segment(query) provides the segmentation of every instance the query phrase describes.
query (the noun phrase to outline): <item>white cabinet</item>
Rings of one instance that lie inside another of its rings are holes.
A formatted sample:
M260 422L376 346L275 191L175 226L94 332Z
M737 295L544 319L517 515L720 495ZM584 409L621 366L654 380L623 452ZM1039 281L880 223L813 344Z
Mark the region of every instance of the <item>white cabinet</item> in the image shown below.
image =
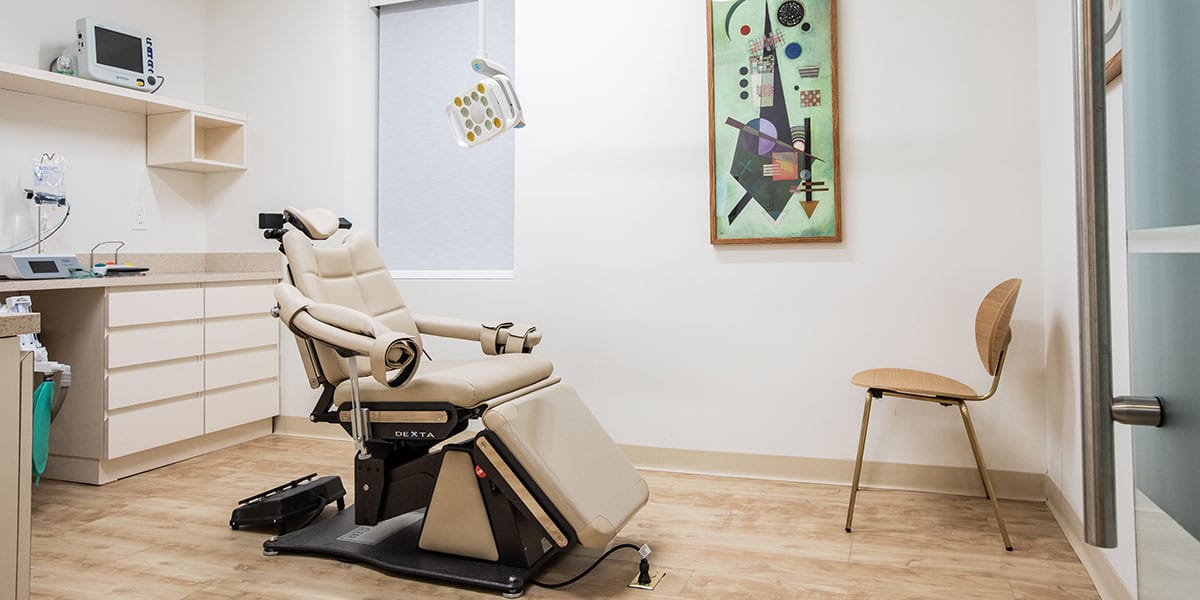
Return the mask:
M279 414L278 322L267 312L274 304L273 281L105 288L83 295L84 289L34 292L34 304L44 315L43 340L63 362L73 365L73 383L68 399L53 427L47 477L100 484L270 433L273 417Z
M211 285L204 288L205 300L205 365L204 394L206 407L204 425L205 433L213 433L259 419L269 418L279 414L279 391L278 322L268 311L275 303L273 292L275 285L271 283Z
M124 410L110 412L107 422L107 459L116 459L199 436L205 433L204 424L206 407L203 396L193 395L138 406Z
M107 305L108 313L107 326L112 327L203 319L205 312L203 289L196 287L181 287L175 288L148 290L134 290L109 293Z
M109 328L108 334L107 365L110 369L201 355L205 349L204 326L200 321L180 321L135 327Z
M107 407L110 411L171 398L202 393L206 375L204 358L197 355L186 359L162 362L110 370L107 379Z

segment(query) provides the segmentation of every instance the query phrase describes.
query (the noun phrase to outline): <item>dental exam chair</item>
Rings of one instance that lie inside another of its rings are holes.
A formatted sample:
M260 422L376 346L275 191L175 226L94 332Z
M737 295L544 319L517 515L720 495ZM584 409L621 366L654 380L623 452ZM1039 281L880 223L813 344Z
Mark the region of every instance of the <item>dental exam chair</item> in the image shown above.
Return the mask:
M320 243L351 224L328 211L287 209L282 215L259 215L267 238L279 240L287 261L286 280L276 288L277 316L295 335L311 387L322 390L310 419L340 424L356 443L353 506L313 525L267 541L263 552L320 554L365 563L385 571L495 590L516 598L552 556L576 546L603 550L648 500L647 485L570 386L554 375L552 362L531 353L542 337L534 327L508 322L491 324L414 314L406 306L371 238L351 231L341 244ZM479 342L481 358L463 362L423 360L422 337L430 335ZM481 431L467 431L471 421L482 423Z

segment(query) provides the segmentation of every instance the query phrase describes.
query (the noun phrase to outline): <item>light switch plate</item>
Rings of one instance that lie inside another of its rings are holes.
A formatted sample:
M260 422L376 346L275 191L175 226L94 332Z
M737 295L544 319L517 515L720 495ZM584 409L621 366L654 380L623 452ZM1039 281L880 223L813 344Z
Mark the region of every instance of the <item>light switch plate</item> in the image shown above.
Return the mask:
M144 205L138 204L133 206L132 225L132 229L136 231L143 231L148 230L146 208Z

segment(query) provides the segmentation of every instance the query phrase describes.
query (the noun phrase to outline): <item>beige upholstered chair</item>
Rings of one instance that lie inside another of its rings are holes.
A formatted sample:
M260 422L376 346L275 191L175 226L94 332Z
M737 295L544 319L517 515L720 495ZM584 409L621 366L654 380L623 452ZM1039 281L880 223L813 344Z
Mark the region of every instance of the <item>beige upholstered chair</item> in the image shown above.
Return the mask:
M372 239L351 231L340 244L324 241L351 224L326 210L288 209L267 227L266 237L279 240L287 260L286 281L276 288L276 314L295 335L311 387L323 390L310 416L314 422L337 423L356 440L354 505L336 516L267 541L263 551L330 555L397 573L496 590L515 598L553 556L576 546L603 550L649 499L646 483L572 388L554 374L551 361L531 353L542 337L535 327L508 322L492 323L415 314L409 310ZM423 339L432 336L478 342L481 355L469 361L423 360Z
M940 403L944 406L958 406L985 491L992 504L1006 550L1013 550L967 407L968 402L985 400L993 396L997 389L1011 337L1010 322L1022 280L1013 278L1001 283L990 291L979 306L975 321L975 335L979 356L988 374L994 376L990 389L982 395L978 394L969 386L953 379L932 373L906 369L885 368L862 371L852 377L852 384L867 389L856 461L845 529L850 533L860 477L872 400L888 396Z

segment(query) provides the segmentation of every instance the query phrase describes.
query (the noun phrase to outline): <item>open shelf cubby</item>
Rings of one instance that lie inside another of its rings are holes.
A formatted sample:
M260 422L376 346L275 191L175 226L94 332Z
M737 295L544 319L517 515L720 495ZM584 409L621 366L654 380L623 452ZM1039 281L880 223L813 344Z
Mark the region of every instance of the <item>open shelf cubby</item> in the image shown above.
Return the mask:
M180 111L147 116L147 166L205 172L236 170L245 170L245 131L244 122L228 118L191 111Z

